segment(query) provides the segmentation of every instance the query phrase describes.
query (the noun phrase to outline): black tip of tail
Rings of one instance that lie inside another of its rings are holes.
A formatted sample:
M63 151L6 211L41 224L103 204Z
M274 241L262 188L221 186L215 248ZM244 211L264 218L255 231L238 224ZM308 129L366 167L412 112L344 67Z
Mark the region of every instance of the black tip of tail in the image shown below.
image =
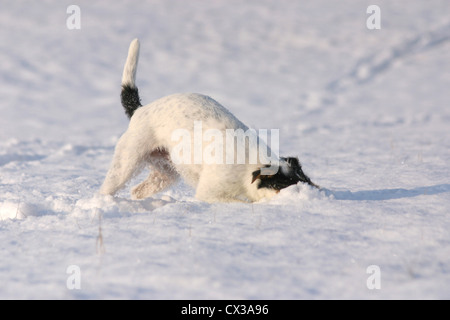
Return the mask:
M138 90L136 87L131 87L130 85L126 84L127 85L122 85L121 97L121 101L122 105L123 106L128 117L129 118L131 118L135 111L137 109L142 106L139 95Z

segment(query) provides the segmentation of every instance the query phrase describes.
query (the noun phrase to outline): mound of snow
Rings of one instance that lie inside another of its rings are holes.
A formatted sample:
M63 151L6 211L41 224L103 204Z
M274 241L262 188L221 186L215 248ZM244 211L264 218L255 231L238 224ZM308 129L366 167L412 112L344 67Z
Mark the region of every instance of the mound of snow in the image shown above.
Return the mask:
M41 215L41 209L36 205L28 203L12 201L5 201L0 204L0 220L11 219L23 219L29 216L37 216Z
M95 194L93 197L89 198L81 199L77 201L73 213L75 216L79 215L83 216L88 215L94 218L100 211L104 217L119 217L139 213L143 213L148 212L171 203L177 202L170 196L164 195L159 198L149 198L139 201L106 195Z
M276 204L282 204L288 201L312 201L317 200L330 199L326 192L320 189L315 188L303 183L299 182L297 185L293 185L287 188L281 190L277 196L270 200L271 203Z

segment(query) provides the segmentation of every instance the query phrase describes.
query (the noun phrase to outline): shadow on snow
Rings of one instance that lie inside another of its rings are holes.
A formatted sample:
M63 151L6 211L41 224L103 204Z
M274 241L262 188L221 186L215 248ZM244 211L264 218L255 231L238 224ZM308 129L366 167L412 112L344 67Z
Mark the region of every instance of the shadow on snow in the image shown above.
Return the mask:
M450 184L439 184L439 185L423 187L419 187L411 189L402 189L404 188L392 189L366 190L352 192L347 190L348 191L336 191L325 189L324 190L327 195L332 195L335 199L340 200L366 200L370 201L383 200L388 200L414 197L422 195L434 195L447 192L450 192Z

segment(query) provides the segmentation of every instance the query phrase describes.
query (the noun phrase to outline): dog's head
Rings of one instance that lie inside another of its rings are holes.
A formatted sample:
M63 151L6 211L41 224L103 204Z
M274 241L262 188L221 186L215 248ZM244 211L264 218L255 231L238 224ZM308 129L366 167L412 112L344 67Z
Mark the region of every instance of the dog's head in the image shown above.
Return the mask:
M273 189L277 191L300 182L306 183L314 187L318 188L320 187L312 182L308 176L306 176L302 169L301 165L297 157L287 157L287 158L281 157L280 159L278 171L272 175L261 175L261 169L256 170L252 174L252 183L259 179L257 189L266 188ZM270 165L265 166L270 168Z

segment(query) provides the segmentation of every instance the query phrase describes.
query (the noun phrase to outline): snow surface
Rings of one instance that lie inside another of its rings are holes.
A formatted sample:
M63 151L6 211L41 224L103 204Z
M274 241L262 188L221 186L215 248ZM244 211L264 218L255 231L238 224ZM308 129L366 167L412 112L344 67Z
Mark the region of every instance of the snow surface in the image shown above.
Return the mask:
M81 30L69 30L66 25L68 1L1 1L0 31L0 298L5 299L404 299L450 299L450 8L448 0L418 1L282 1L278 0L238 1L163 0L159 1L80 1ZM209 204L195 200L193 190L181 183L149 200L131 201L128 188L113 198L96 194L110 164L116 140L126 129L128 121L121 108L119 98L121 73L130 41L137 36L142 43L137 82L144 103L174 92L199 92L217 99L247 125L255 128L280 129L281 155L298 155L307 174L325 190L320 191L301 185L289 187L272 200L253 204ZM366 29L367 8L372 3L381 8L381 30ZM372 265L379 266L381 289L369 289L367 268ZM79 266L81 289L68 289L71 265Z

